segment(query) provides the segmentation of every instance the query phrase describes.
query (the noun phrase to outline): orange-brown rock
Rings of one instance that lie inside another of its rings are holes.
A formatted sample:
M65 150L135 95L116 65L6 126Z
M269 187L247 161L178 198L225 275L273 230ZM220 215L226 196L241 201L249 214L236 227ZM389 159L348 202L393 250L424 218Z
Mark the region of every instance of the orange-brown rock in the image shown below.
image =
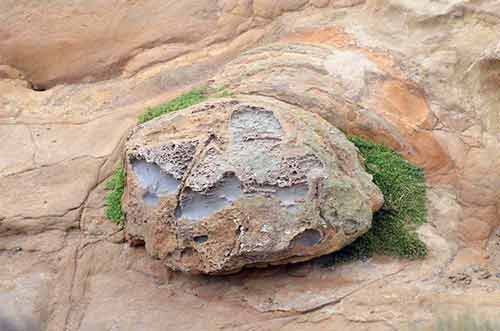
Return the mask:
M25 76L35 89L43 90L64 82L86 82L106 79L124 74L135 75L139 70L154 64L167 62L187 54L202 53L216 45L218 56L228 56L251 46L264 36L264 28L272 19L289 12L307 8L322 7L328 5L309 0L289 0L280 2L265 0L248 1L229 0L219 1L205 0L168 3L158 0L148 0L144 2L117 0L104 2L94 0L85 2L71 1L59 1L45 3L27 0L19 1L8 0L0 2L1 23L0 30L0 65L10 65L9 76L15 70ZM352 5L348 2L336 5L341 7ZM6 72L0 67L0 77Z
M127 188L124 202L126 217L126 231L130 240L143 240L149 254L164 261L170 268L187 272L217 274L235 272L247 266L300 262L339 250L367 231L371 225L372 213L381 207L383 200L382 194L361 166L357 150L341 132L317 116L279 101L267 102L257 97L242 100L229 100L210 102L170 115L166 115L142 125L135 130L126 145L127 175Z

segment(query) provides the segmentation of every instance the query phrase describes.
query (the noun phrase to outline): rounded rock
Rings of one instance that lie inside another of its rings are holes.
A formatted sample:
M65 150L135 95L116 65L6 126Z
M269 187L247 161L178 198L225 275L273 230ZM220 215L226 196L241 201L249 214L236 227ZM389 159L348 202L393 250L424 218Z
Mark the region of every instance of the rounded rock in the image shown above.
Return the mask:
M236 272L244 267L269 265L299 262L336 251L349 244L370 229L373 212L379 209L383 202L382 194L365 171L355 146L338 130L318 116L288 104L253 96L253 97L212 101L152 120L136 128L130 136L126 146L127 185L124 199L127 239L144 242L148 253L175 270L194 273L221 274Z

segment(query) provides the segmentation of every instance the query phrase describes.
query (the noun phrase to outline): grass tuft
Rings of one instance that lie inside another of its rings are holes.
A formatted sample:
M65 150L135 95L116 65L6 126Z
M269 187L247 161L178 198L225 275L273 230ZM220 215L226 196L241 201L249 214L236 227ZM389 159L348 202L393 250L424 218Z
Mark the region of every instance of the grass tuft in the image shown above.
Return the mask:
M418 237L415 232L417 226L426 222L427 213L426 206L426 188L424 172L419 168L406 161L398 154L382 145L369 142L357 137L349 137L350 141L354 143L364 158L367 172L373 176L373 180L383 193L385 201L381 210L374 215L372 227L367 233L345 248L329 256L326 262L329 265L336 262L342 262L357 259L365 259L377 254L401 257L409 259L424 258L427 254L427 249L425 245Z
M114 223L118 225L123 225L124 219L124 214L122 210L122 206L121 201L124 191L125 183L125 170L121 167L117 169L110 179L106 183L105 189L109 191L106 197L106 217Z
M500 330L500 323L498 320L496 321L485 319L479 316L475 316L469 312L465 314L456 318L450 317L441 317L438 319L434 328L435 331L491 331Z
M144 114L140 115L138 120L139 124L141 124L160 116L169 113L192 106L203 101L207 98L205 88L198 88L200 89L195 89L176 98L166 103L156 107L148 108Z
M500 320L496 319L491 319L477 312L467 311L456 315L452 315L448 313L438 315L431 325L426 325L422 323L411 323L407 329L409 331L421 331L425 330L440 331L496 331L500 330Z
M162 115L184 109L202 102L210 98L220 98L232 96L232 93L223 87L212 89L206 86L198 88L190 91L166 103L156 107L148 108L145 113L139 116L138 121L140 125Z

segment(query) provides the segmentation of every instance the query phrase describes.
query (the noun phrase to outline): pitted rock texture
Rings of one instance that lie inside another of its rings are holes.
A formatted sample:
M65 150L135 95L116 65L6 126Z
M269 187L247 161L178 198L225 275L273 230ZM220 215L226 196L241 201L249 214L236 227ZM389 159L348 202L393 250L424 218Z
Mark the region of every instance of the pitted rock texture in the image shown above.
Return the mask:
M372 214L382 206L382 195L362 166L356 149L341 132L317 116L286 104L277 102L269 103L258 97L248 99L227 99L205 103L174 114L161 117L138 127L131 135L126 145L127 185L124 201L126 216L126 231L130 240L144 240L148 254L164 261L170 268L187 272L217 274L236 272L246 266L299 262L338 250L366 232L371 226Z

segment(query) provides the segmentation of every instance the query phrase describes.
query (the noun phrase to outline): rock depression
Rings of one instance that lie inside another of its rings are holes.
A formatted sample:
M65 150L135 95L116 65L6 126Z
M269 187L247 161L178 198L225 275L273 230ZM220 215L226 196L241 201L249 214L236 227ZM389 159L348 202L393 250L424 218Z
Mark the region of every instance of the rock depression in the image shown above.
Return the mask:
M137 128L131 135L126 146L127 189L123 200L127 217L126 231L130 241L145 242L147 253L161 260L172 269L195 273L221 274L235 272L246 266L259 266L303 261L338 250L366 232L371 227L372 213L381 207L383 200L382 195L362 166L356 149L341 132L316 115L280 102L268 102L263 98L255 97L251 99L213 101L153 120Z

